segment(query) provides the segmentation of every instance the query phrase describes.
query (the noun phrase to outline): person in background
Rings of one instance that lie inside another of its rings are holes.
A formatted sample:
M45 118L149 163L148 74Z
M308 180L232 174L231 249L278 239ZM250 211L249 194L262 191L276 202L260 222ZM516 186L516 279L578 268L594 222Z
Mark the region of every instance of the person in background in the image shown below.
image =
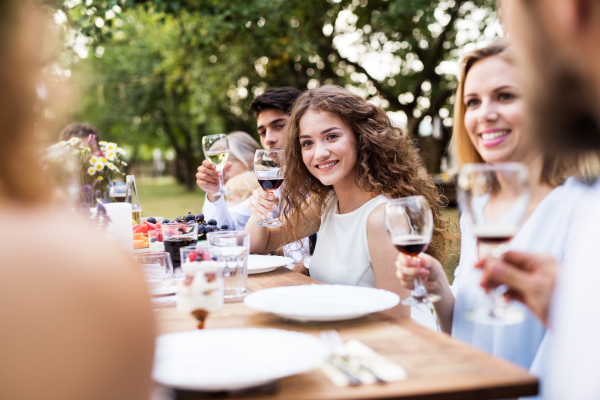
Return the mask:
M79 139L81 144L88 147L92 146L92 150L98 150L97 144L101 139L98 131L95 127L90 124L86 123L71 123L64 128L61 132L59 136L59 141L68 141L70 138L75 137Z
M245 220L244 215L247 214L247 204L236 204L232 208L222 196L215 196L211 194L218 190L218 176L216 170L211 168L215 165L206 158L198 169L197 178L201 173L203 176L202 184L199 179L197 183L206 193L202 211L206 219L215 219L218 223L228 225L232 230L240 229ZM228 161L224 167L225 175L225 183L240 174L254 169L254 156L256 151L260 146L248 133L239 131L227 135L230 149ZM216 186L209 182L212 177L216 177ZM201 168L204 172L200 172Z
M42 55L47 58L53 19L32 1L0 1L0 87L0 147L11 150L0 159L0 217L3 227L0 231L0 355L0 399L29 399L66 400L140 400L149 398L152 385L151 376L155 334L153 317L145 283L131 256L98 234L88 221L74 213L49 203L51 192L40 169L36 168L41 143L36 142L37 108L36 84L41 82Z
M287 124L293 104L302 92L298 89L290 87L282 87L280 88L270 89L252 101L250 108L257 122L257 129L261 144L266 149L282 149ZM232 229L243 230L252 214L249 209L248 200L242 202L232 210L228 210L225 201L211 194L218 190L218 173L215 166L208 160L204 160L197 173L197 185L208 193L204 205L212 214L212 218L217 220L219 224L226 224ZM292 244L283 248L284 254L292 258L298 263L305 257L309 256L311 252L297 249L310 249L310 243L316 243L316 234L310 238L302 239L302 243ZM300 264L298 268L299 272L307 273Z
M296 101L289 124L284 147L288 159L281 199L284 206L279 218L284 226L278 227L261 227L254 223L271 214L274 206L273 196L259 187L249 200L253 215L246 226L253 239L250 244L252 253L265 254L283 245L319 231L320 235L310 265L310 276L325 283L372 287L389 290L404 298L408 297L410 292L402 286L395 276L394 262L398 253L386 231L384 221L384 208L389 199L418 195L424 196L432 209L434 221L434 230L430 246L427 251L438 257L443 256L449 239L448 222L441 217L442 200L435 186L428 177L411 139L393 125L383 110L338 86L326 85L306 92ZM399 316L409 318L434 330L438 329L428 306L422 304L412 307L399 305L392 310Z
M530 252L508 252L502 260L485 260L478 266L484 268L483 286L488 289L504 284L508 285L507 297L524 302L553 332L550 355L548 377L542 386L544 399L567 399L588 400L600 398L600 341L597 336L600 329L600 298L597 293L600 277L598 250L600 218L600 182L594 180L592 175L591 179L581 179L589 184L570 217L564 257L559 268L559 262L549 254L538 254ZM574 157L591 152L596 156L600 150L600 0L503 0L501 4L507 30L515 44L519 58L522 63L526 93L532 105L529 115L529 126L538 144L549 157L566 154Z
M585 159L574 162L564 157L545 158L531 135L525 128L524 118L527 108L514 59L514 51L505 40L501 40L481 49L465 54L461 64L461 77L455 105L456 122L454 128L453 139L459 164L482 162L492 163L519 162L528 167L531 183L531 198L526 219L521 228L509 244L509 248L551 253L558 259L562 260L570 211L574 208L585 187L568 176L580 169L585 169ZM416 274L421 274L425 287L431 292L442 296L442 300L434 304L442 329L454 337L494 355L508 360L532 371L539 377L543 377L547 352L546 329L534 315L521 305L515 304L525 315L525 321L515 325L493 326L467 320L466 313L487 302L486 295L479 285L481 273L474 268L478 258L477 240L471 228L471 222L467 214L463 214L460 221L461 235L460 261L455 273L452 292L441 264L426 254L420 264L401 255L398 258L398 274L405 286L411 288ZM494 207L494 197L481 212Z
M226 189L234 193L226 195L226 201L227 205L230 209L235 206L248 199L253 194L251 193L260 186L253 171L246 171L229 179L225 185Z

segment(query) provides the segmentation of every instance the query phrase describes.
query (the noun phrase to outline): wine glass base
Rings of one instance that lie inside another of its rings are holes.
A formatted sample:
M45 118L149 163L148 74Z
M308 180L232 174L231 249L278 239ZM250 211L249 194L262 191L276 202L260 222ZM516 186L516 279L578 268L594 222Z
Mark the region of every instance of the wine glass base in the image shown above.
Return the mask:
M427 293L427 294L423 296L419 296L415 297L414 295L402 300L401 304L404 305L408 305L412 306L415 305L432 303L441 300L441 296L433 294Z
M261 221L255 222L255 225L259 226L270 227L278 227L283 225L282 223L276 220L271 221L267 221L263 220Z
M503 309L502 314L496 314L488 308L482 307L469 311L465 314L465 318L473 322L485 325L493 325L497 326L504 325L511 325L520 323L524 321L525 315L519 310L511 307Z
M221 195L234 194L234 192L228 190L222 189L219 190L212 195L220 196Z

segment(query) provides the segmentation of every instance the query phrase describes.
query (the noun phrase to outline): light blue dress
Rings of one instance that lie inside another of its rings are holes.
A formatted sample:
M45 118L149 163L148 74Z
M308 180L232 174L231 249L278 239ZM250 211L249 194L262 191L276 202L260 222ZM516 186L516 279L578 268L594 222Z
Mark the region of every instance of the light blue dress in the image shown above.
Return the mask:
M485 303L486 295L480 286L481 272L473 268L477 260L476 238L473 234L469 217L464 213L460 219L461 237L461 252L459 265L456 270L453 285L455 296L452 330L452 336L495 356L502 358L528 369L542 380L547 366L546 363L548 334L539 320L521 303L511 302L510 305L523 311L525 319L522 323L505 326L492 326L475 323L465 318L465 313ZM556 188L543 199L508 245L509 250L551 254L560 262L564 255L564 246L569 224L569 216L586 187L570 177L564 184Z

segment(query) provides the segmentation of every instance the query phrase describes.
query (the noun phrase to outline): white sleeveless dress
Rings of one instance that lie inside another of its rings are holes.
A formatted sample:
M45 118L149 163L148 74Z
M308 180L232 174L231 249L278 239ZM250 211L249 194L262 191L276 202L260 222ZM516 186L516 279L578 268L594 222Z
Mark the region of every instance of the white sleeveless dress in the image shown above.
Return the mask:
M321 217L321 225L315 250L310 263L310 276L324 283L356 286L375 287L375 279L372 262L367 239L367 220L372 211L377 207L389 201L387 197L380 195L370 200L358 209L346 214L339 214L337 196L333 193L327 200L325 211ZM411 307L411 320L433 330L437 330L437 325L429 307L422 305ZM380 229L386 229L382 225Z

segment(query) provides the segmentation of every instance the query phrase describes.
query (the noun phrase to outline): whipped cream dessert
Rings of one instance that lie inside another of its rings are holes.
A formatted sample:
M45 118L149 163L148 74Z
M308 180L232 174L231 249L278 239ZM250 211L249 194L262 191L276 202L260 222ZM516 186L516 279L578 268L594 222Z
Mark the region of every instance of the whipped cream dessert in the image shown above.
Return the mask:
M163 242L156 241L154 242L150 242L149 245L149 250L154 253L157 252L163 252L165 251L165 247Z
M199 320L199 328L203 328L204 320L209 313L213 312L223 307L224 299L222 280L216 278L219 269L218 264L214 261L190 261L189 258L180 266L186 275L185 281L179 284L178 291L177 310L184 313L191 313Z

